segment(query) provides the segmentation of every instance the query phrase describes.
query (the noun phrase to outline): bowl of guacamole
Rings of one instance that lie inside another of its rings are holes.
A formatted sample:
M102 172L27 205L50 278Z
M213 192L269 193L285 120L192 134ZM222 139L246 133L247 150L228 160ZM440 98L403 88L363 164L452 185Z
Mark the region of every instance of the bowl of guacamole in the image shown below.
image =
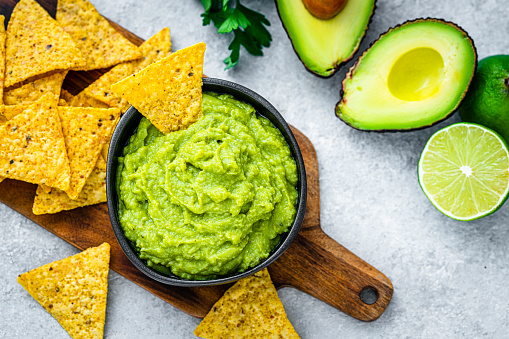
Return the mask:
M109 213L113 229L123 251L135 266L148 276L158 281L174 286L199 286L221 284L240 279L266 267L280 256L290 245L296 236L304 218L307 194L305 169L299 147L287 123L270 103L254 92L240 85L220 79L203 78L202 118L185 130L163 134L133 107L123 115L113 134L107 161L107 192Z

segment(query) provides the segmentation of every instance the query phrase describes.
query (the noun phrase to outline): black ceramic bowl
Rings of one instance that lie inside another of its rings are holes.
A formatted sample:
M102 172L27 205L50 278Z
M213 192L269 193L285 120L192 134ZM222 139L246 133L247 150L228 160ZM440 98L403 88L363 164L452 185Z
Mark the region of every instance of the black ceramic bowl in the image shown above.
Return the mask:
M264 98L252 91L235 83L219 79L209 78L203 78L203 91L231 94L235 99L251 104L260 115L270 120L281 132L290 148L298 170L299 180L296 188L298 192L297 212L293 223L289 231L282 235L280 242L272 251L269 257L256 266L244 272L209 280L187 280L174 275L162 273L147 266L144 260L140 259L136 251L125 237L118 221L118 199L115 184L115 179L117 174L118 158L122 153L124 147L136 129L142 116L132 105L122 117L114 131L111 139L107 162L107 174L106 178L107 188L107 201L111 223L116 237L122 249L131 262L146 275L155 280L169 285L191 287L222 284L234 281L250 275L266 267L277 259L290 245L295 238L301 226L305 213L307 192L305 168L302 156L297 142L288 125L274 107Z

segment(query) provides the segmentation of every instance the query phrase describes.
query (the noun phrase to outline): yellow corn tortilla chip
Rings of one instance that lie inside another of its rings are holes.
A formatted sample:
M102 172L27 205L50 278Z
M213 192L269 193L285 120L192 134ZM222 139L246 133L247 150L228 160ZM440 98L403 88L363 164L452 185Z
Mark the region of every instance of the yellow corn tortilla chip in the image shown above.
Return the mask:
M52 187L51 186L43 185L38 185L38 188L40 188L46 193L50 193L52 189Z
M108 157L109 148L109 146L111 139L111 134L110 137L108 141L102 146L101 153L101 155L106 161Z
M5 71L5 47L6 40L5 21L5 17L2 15L0 15L0 104L3 104L2 98L3 98L4 85Z
M32 105L30 104L26 105L16 105L0 106L0 110L4 116L6 120L7 121L18 115L24 111L26 109ZM49 99L48 102L52 102Z
M46 94L43 98L26 108L7 122L0 126L0 144L3 148L0 152L0 175L9 178L21 180L37 184L43 184L65 190L69 189L70 177L70 169L61 125L57 110L53 109L50 98L52 94Z
M178 51L163 59L148 66L139 72L111 86L111 90L125 99L152 122L161 132L166 133L186 128L201 117L202 90L203 61L206 44L202 42Z
M221 338L300 338L288 319L281 301L278 296L267 269L266 268L250 276L242 279L225 292L222 298L215 303L213 307L194 331L196 336L208 339Z
M37 189L33 207L33 213L37 215L44 214L53 214L65 210L69 210L90 205L106 202L106 163L102 156L99 157L95 167L88 178L81 192L76 200L70 199L68 195L63 191L54 188L49 190L49 192L45 192L41 184Z
M100 101L88 96L84 91L80 92L78 95L74 96L66 90L62 90L59 105L60 106L88 107L109 108L110 106ZM102 147L101 153L106 160L111 138L111 135L114 129L114 126L106 142ZM118 122L119 118L117 118L114 124L115 127ZM120 111L121 113L124 111Z
M92 4L87 0L58 0L56 19L61 26L73 38L80 51L82 51L86 59L86 65L78 70L89 70L101 68L106 68L127 61L136 59L142 56L137 46L130 42L110 25L108 21L100 15Z
M33 77L57 70L66 70L84 65L85 61L72 39L44 9L35 0L21 0L15 7L9 22L6 35L6 67L5 84L6 88L25 80L31 81Z
M87 95L112 106L120 107L122 112L125 112L129 106L126 100L111 91L111 85L121 80L155 62L171 54L171 38L169 28L166 27L146 41L139 47L143 57L137 60L120 64L112 68L84 90Z
M65 103L69 103L75 97L71 93L64 89L62 89L60 95L60 100L63 100L67 102ZM64 106L69 106L67 105L61 105Z
M60 95L61 88L65 77L68 71L60 72L54 74L34 81L26 84L18 88L12 89L4 92L3 99L5 105L11 105L28 104L37 101L45 94L49 92L54 94L57 99Z
M6 105L0 105L0 113L8 120L12 119L12 118L21 113L26 109L30 107L34 103L27 103L29 104ZM55 108L58 96L51 92L47 92L46 94L39 98L36 102L45 102L50 103Z
M60 96L59 106L83 107L107 108L111 107L110 106L87 95L83 91L79 93L75 96L63 89L62 90Z
M6 123L8 119L4 116L4 112L2 111L4 111L3 107L5 106L0 106L0 125Z
M111 133L113 127L120 114L118 109L114 108L107 109L99 108L67 107L58 106L58 113L60 117L70 168L70 176L71 176L69 188L65 190L71 199L77 199L90 174L94 168L101 151L102 147L107 141Z
M107 297L110 254L110 246L107 242L97 247L90 248L73 256L47 264L20 275L16 281L47 311L52 315L69 334L73 338L103 338Z

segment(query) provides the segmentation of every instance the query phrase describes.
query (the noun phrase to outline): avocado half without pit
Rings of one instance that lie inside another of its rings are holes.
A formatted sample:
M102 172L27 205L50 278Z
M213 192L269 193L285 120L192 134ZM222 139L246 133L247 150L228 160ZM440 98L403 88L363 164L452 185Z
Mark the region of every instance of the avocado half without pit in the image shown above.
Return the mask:
M296 53L306 68L313 73L322 77L330 77L339 69L340 65L351 59L358 48L367 28L375 7L375 0L276 0L278 12L284 27Z
M466 93L475 71L477 62L476 50L472 41L468 34L455 24L436 19L420 19L415 21L410 21L391 29L380 37L359 59L349 71L342 85L342 98L336 107L336 113L339 118L354 128L362 130L409 130L430 126L450 116L458 107Z

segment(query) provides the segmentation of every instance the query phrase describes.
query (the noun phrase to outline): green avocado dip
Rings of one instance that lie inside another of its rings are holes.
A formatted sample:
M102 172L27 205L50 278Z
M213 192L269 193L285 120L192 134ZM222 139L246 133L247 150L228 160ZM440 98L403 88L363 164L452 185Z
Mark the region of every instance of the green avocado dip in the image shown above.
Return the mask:
M163 135L144 117L124 150L119 162L116 185L119 199L119 220L126 237L150 267L191 280L205 280L244 271L256 265L266 258L292 224L296 214L297 192L296 188L298 177L296 165L286 141L278 129L273 126L270 121L257 115L253 107L230 96L204 92L202 105L203 117L187 129Z

